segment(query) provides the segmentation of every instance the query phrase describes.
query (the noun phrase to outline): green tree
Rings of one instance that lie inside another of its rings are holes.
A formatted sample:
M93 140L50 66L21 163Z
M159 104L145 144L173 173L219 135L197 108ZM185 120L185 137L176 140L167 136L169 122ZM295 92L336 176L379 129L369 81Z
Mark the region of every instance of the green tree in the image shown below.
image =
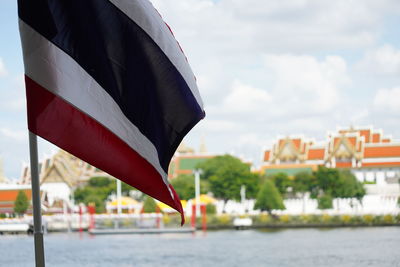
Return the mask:
M195 180L193 175L179 175L179 176L171 180L171 184L174 188L178 195L180 199L184 200L188 200L194 198L195 196ZM209 191L209 187L208 182L202 179L200 179L200 193L203 194L207 193Z
M224 155L222 156L217 156L202 162L198 164L196 168L202 170L201 179L208 180L210 177L215 175L222 165L226 165L227 162L237 158L235 158L229 155ZM246 167L243 168L247 168L247 165Z
M229 155L215 157L201 163L197 167L203 170L202 179L209 181L210 190L214 195L215 197L223 199L225 202L230 199L240 200L240 189L242 185L246 186L246 191L249 198L257 193L258 176L250 172L250 166L244 163L237 158Z
M105 187L109 186L114 182L108 177L104 177L101 176L97 177L91 177L89 180L87 185L91 187Z
M95 205L95 209L96 213L104 213L106 210L105 205L105 201L103 200L98 196L94 194L89 194L85 199L85 204L88 205L91 203L92 203Z
M289 187L291 186L291 182L287 174L285 173L278 173L274 175L273 174L272 179L276 187L282 196L285 196Z
M29 201L25 192L20 190L14 203L14 212L19 215L23 215L27 210L29 206Z
M332 198L357 198L357 200L361 202L366 192L362 183L358 181L354 175L348 170L342 170L340 171L336 169L323 167L319 167L315 175L316 176L319 190L319 195L322 196L326 195Z
M306 206L305 201L305 197L307 192L313 192L316 187L316 180L314 176L311 173L307 172L300 172L295 174L294 179L292 182L292 187L294 195L295 194L301 194L302 200L303 200L302 207L303 213L305 212Z
M330 194L333 198L337 196L340 189L340 175L338 170L336 169L331 168L327 168L323 166L319 166L317 171L315 174L317 180L318 186L318 188L326 194Z
M299 193L303 195L308 192L311 192L316 185L316 182L314 176L310 173L305 171L303 172L296 173L292 182L292 186L294 194L295 193Z
M335 191L336 193L336 197L343 198L357 198L360 202L366 193L366 192L364 188L363 183L359 182L355 176L348 170L344 170L339 172L339 178L338 187Z
M270 215L272 212L272 210L281 210L285 209L285 207L283 203L282 197L273 182L269 180L266 180L258 193L256 201L254 208L256 209L260 209L262 211L267 211Z
M332 197L332 196L328 194L323 194L325 195L320 196L317 198L318 204L318 209L331 209L333 208Z
M155 200L151 197L150 196L146 196L144 201L143 208L143 212L148 213L152 213L157 211L157 204Z
M108 177L93 177L88 180L88 182L85 186L75 189L74 194L74 198L76 203L83 203L87 205L90 203L95 203L96 207L96 212L100 213L105 211L105 202L110 195L116 192L116 180ZM137 190L123 182L121 184L121 191L123 195L128 195L131 190Z
M206 214L207 214L211 215L216 214L216 206L213 204L210 203L206 205Z

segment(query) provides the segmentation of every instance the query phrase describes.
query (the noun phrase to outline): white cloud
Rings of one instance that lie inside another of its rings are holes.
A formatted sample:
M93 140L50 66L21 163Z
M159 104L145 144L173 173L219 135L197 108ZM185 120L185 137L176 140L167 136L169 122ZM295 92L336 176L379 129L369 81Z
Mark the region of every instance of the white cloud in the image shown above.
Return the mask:
M358 69L367 71L372 73L393 74L400 75L400 50L399 50L388 44L382 46L372 50L367 51L364 56L364 57L356 66Z
M382 111L386 113L394 112L398 115L400 111L400 87L394 87L396 88L388 89L379 89L376 94L374 100L374 106L380 111Z
M225 113L253 113L254 115L258 112L262 112L265 108L265 106L269 104L271 100L271 96L265 90L257 88L244 84L237 80L233 82L232 90L228 96L224 99L223 104L221 111Z
M26 100L24 86L24 74L14 76L10 75L5 79L0 82L0 92L1 96L0 101L0 110L8 112L20 112L24 110L26 106Z
M26 142L28 139L28 130L16 130L3 127L4 128L0 128L0 135L1 133L4 137L14 140L12 141L22 142Z
M251 146L262 147L266 142L265 137L260 137L260 135L256 133L246 133L239 135L239 136L237 140L237 145L240 146Z
M215 132L221 132L232 131L237 130L238 126L235 122L227 120L221 119L212 119L212 117L206 116L206 118L200 122L196 128L200 129L200 131Z
M394 0L373 1L375 0L340 1L290 0L286 1L228 0L213 1L207 0L153 0L154 4L176 33L178 39L189 54L198 54L203 60L205 55L218 53L218 57L234 55L236 59L255 56L259 53L294 53L306 53L310 51L368 47L378 39L380 26L389 13L398 12L400 3Z
M340 99L340 87L351 81L346 72L346 63L344 59L338 56L328 56L322 61L318 61L315 57L309 56L279 55L272 55L270 54L265 56L266 75L271 75L274 83L272 94L274 103L277 109L286 110L282 113L307 113L324 112L332 110L338 103Z
M8 75L6 74L8 73L4 63L2 59L0 57L0 77Z

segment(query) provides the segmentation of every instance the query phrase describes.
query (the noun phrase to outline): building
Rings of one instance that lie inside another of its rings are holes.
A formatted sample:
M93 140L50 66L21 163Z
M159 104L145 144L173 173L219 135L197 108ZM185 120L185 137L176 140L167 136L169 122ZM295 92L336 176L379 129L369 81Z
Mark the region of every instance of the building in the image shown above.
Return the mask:
M51 207L57 208L57 210L62 210L63 206L67 205L71 208L72 191L76 188L85 184L92 176L109 176L109 175L63 150L59 150L56 154L43 160L39 164L39 175L41 191L44 193L44 200L51 211ZM30 167L24 165L20 181L20 184L30 184L31 180Z
M398 183L400 175L400 141L396 141L388 136L384 136L382 130L376 130L371 127L351 127L347 129L339 129L338 131L328 134L327 138L322 142L316 142L312 139L308 139L302 136L298 136L278 138L272 148L264 151L264 157L261 172L267 174L273 174L279 172L284 172L291 175L301 171L311 172L321 166L345 169L350 169L360 181L370 183L381 185Z
M196 168L197 165L211 158L215 157L215 155L211 155L207 153L207 150L203 140L200 145L199 152L196 153L194 149L187 146L183 143L181 143L176 152L169 165L168 178L171 179L175 178L180 175L185 174L191 175Z
M13 214L14 212L14 204L16 199L19 192L19 191L23 191L26 195L28 199L29 202L31 202L32 194L30 185L26 185L6 184L0 184L0 214ZM32 213L32 206L30 205L27 211L27 213Z

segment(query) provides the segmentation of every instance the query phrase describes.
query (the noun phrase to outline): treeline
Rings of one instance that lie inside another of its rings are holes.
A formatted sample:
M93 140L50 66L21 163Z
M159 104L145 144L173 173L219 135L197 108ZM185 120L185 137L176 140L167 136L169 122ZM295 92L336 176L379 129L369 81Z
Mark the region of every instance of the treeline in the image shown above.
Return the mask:
M83 203L86 205L91 204L95 204L96 212L100 213L105 212L105 203L111 194L116 194L117 188L116 181L107 177L92 177L84 187L78 188L73 192L75 203ZM122 182L121 183L121 189L122 195L129 195L129 191L135 190L134 188Z
M314 172L300 172L291 177L284 173L278 173L271 175L262 175L251 172L249 164L244 163L238 158L228 155L224 155L209 159L199 164L196 168L202 170L200 182L201 193L212 193L213 196L226 202L230 200L240 200L240 193L242 186L246 187L246 199L256 199L255 208L271 213L272 210L285 209L283 198L303 198L308 194L311 198L318 199L318 209L332 209L334 198L351 198L361 201L366 192L363 186L350 171L321 167ZM75 203L95 203L97 212L105 212L105 203L109 196L116 193L116 181L106 177L92 177L84 187L78 188L74 191ZM176 178L172 179L171 183L182 200L188 200L195 197L195 184L193 175L181 175ZM127 195L136 189L122 182L122 194ZM155 203L151 203L150 199L140 196L139 200L146 201L146 210L153 210Z
M285 209L283 202L283 198L304 197L308 193L310 197L318 200L318 207L321 209L330 209L333 205L332 200L335 198L353 198L361 201L366 192L363 186L349 170L340 170L320 166L316 172L300 172L291 177L284 173L278 173L271 175L262 175L251 172L249 165L230 155L225 155L212 158L198 165L197 168L202 170L201 181L201 193L211 192L215 197L225 201L230 200L240 200L240 188L245 185L246 191L246 197L256 199L255 208L264 211L270 212L275 209ZM194 179L192 175L181 175L171 181L181 199L189 199L194 197L195 192L194 183Z

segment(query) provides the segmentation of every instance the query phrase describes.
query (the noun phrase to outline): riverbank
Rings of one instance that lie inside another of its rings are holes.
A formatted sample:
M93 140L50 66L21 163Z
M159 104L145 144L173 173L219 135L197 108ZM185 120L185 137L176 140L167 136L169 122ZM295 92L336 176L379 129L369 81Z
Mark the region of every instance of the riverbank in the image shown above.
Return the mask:
M326 214L318 215L290 215L272 216L267 214L234 216L232 215L222 214L224 215L207 215L206 222L206 229L234 229L239 227L234 225L234 218L250 218L252 221L252 225L244 227L245 228L253 229L266 228L324 228L347 227L371 227L394 226L400 226L400 214L372 215L330 215ZM164 215L163 220L165 227L172 227L179 222L179 216L175 215ZM203 229L203 218L197 218L196 223L196 229ZM187 222L190 223L190 218L187 218Z

